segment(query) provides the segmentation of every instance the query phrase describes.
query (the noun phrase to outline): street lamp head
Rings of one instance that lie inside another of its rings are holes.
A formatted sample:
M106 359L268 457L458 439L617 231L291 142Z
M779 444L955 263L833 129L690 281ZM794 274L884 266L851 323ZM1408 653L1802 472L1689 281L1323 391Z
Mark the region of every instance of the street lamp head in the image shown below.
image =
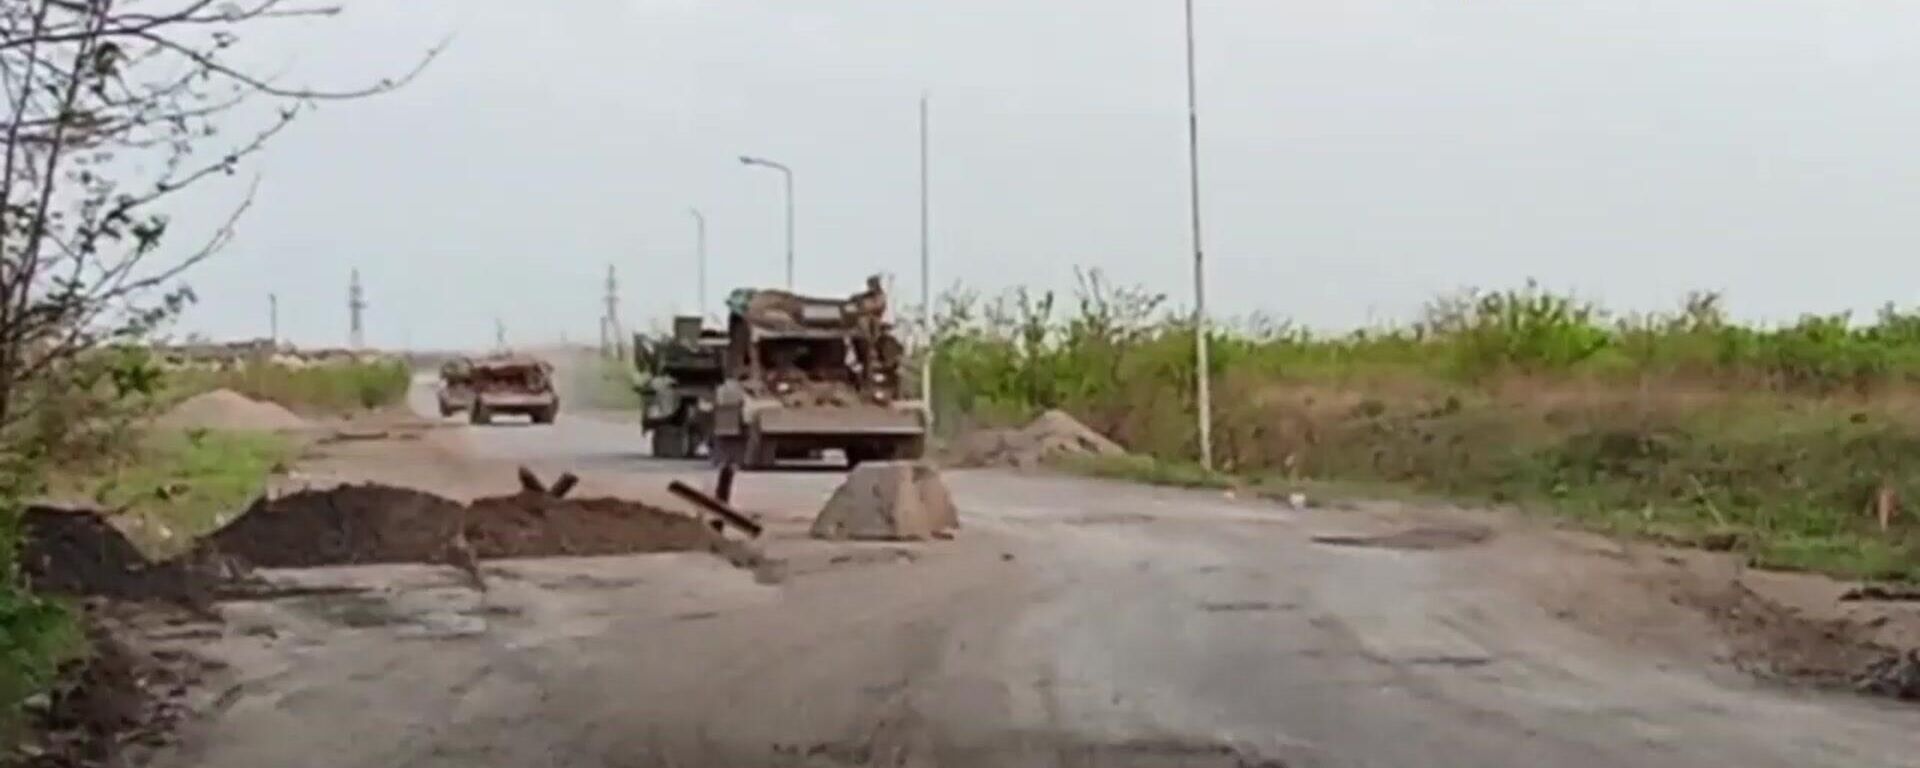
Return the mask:
M790 169L785 165L779 162L765 158L750 156L742 156L738 159L744 165L764 167L784 172L790 172Z

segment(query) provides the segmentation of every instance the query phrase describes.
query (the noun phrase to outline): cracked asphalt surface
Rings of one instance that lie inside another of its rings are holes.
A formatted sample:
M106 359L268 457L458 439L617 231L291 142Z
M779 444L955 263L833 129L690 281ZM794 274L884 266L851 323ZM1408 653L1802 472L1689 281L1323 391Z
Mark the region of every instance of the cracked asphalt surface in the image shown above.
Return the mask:
M1077 479L980 471L947 474L965 526L956 540L908 545L829 545L804 538L805 522L838 480L831 472L743 474L741 504L767 517L767 554L786 563L776 584L702 554L489 563L490 592L466 590L456 574L429 566L382 566L274 573L290 583L366 587L349 607L320 598L228 606L229 629L203 651L231 665L209 694L214 713L159 763L170 766L994 766L1781 766L1920 766L1920 710L1877 701L1772 687L1636 637L1691 633L1689 624L1605 632L1567 617L1584 606L1556 603L1543 583L1587 578L1581 549L1479 545L1429 551L1323 546L1311 538L1350 526L1354 514ZM554 427L446 428L431 438L460 462L576 470L600 488L657 487L674 475L707 480L705 467L647 459L636 426L564 415Z

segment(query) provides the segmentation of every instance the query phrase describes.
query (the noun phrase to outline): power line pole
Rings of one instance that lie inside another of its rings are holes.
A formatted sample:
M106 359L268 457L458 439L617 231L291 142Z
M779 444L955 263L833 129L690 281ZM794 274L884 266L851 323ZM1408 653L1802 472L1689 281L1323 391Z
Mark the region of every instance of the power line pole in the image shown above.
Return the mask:
M920 253L921 324L924 342L927 346L922 355L920 397L928 413L930 424L934 417L932 380L933 360L936 348L933 336L930 266L930 179L929 145L930 129L928 97L923 94L919 104L920 156Z
M351 348L358 349L362 347L364 343L363 313L368 306L364 298L364 294L358 271L356 269L351 272L348 301L348 305L350 317L350 337L349 341Z
M1211 403L1208 325L1205 298L1204 250L1202 244L1202 219L1197 100L1197 79L1195 61L1194 0L1185 0L1186 61L1189 132L1190 196L1192 234L1193 285L1195 301L1194 317L1197 412L1200 463L1204 469L1211 470L1213 466L1211 439Z
M615 265L609 264L607 274L604 301L605 305L603 322L607 342L603 347L603 353L607 353L616 358L622 357L622 347L618 314L618 287Z
M505 328L503 321L498 316L494 320L497 351L505 351L507 347L506 343Z
M276 350L279 346L278 313L277 293L269 293L269 338L270 346Z

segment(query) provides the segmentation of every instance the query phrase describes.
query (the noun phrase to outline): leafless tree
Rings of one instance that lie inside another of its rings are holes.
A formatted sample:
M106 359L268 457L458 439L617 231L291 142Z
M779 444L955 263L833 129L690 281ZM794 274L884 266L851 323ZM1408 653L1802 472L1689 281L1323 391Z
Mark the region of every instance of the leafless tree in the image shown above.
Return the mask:
M440 50L428 49L415 67L400 76L344 91L292 86L246 68L233 53L242 36L266 24L295 23L335 15L336 6L296 6L286 0L0 0L0 90L4 90L0 195L0 451L9 469L32 452L37 393L58 393L126 382L111 370L88 364L103 347L138 340L193 299L178 278L227 244L235 222L253 200L251 190L209 238L182 245L174 242L161 203L204 181L234 175L244 162L316 101L363 98L398 88L416 76ZM229 135L235 124L252 121L252 129Z

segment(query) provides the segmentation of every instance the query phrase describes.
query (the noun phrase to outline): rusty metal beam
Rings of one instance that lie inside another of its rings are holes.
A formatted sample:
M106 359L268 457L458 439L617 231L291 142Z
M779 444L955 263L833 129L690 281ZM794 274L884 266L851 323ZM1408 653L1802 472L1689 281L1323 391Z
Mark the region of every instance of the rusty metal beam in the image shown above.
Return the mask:
M675 479L669 484L668 490L675 495L713 514L723 521L738 528L752 537L759 537L764 530L761 525L736 510L726 503L714 498L708 494Z

